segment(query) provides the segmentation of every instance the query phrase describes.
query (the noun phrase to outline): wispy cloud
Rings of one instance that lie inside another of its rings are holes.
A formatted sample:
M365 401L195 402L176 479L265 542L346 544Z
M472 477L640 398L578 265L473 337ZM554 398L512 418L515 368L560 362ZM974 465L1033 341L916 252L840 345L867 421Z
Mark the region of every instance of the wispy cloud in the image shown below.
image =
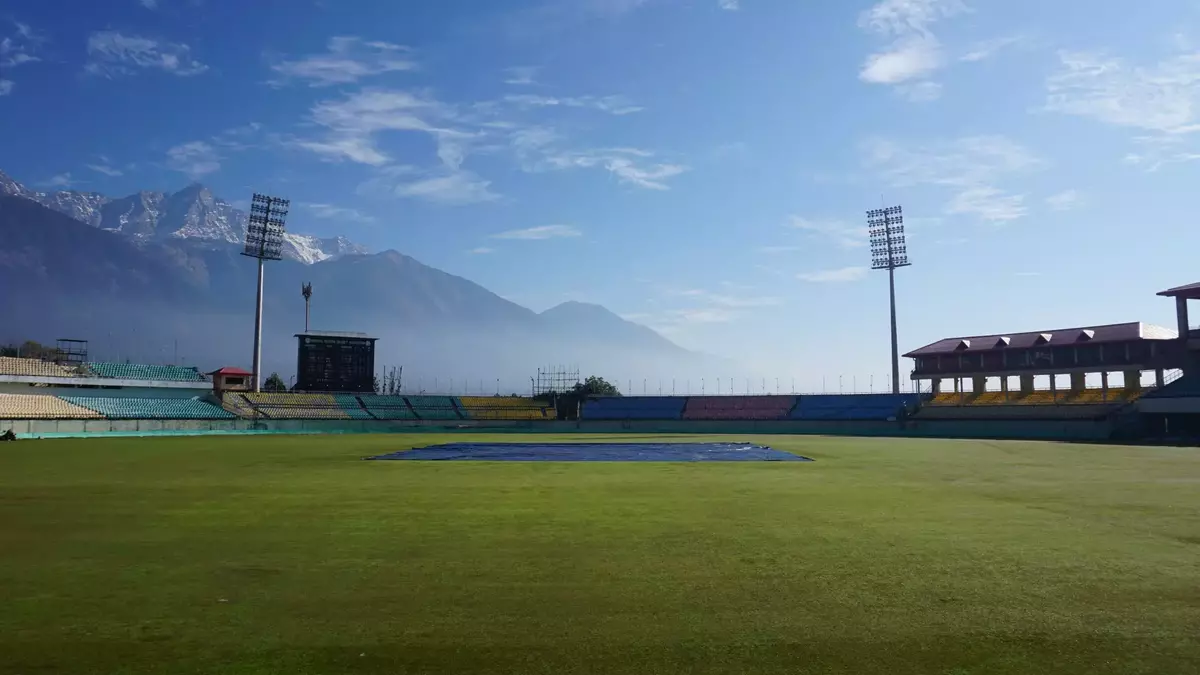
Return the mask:
M1133 65L1122 59L1091 52L1060 52L1060 68L1047 79L1047 111L1087 118L1112 126L1129 128L1138 134L1133 139L1139 149L1126 155L1125 161L1152 171L1168 164L1200 160L1200 148L1194 140L1200 129L1200 52L1187 51L1148 66Z
M769 245L757 247L759 252L769 254L779 254L803 251L806 250L806 247L795 245Z
M1083 204L1084 200L1083 196L1075 189L1064 191L1046 198L1046 203L1053 211L1068 211L1077 208Z
M959 58L962 62L978 62L991 59L1003 50L1025 43L1025 37L1020 35L1013 35L982 41L973 45L969 51Z
M167 152L167 166L173 170L183 173L194 180L215 172L221 168L221 159L215 148L206 141L193 141L172 147Z
M868 242L868 231L866 226L849 223L841 220L817 220L794 216L788 222L789 227L815 235L828 240L843 248L858 248L865 247Z
M70 172L66 173L58 174L43 182L43 185L54 188L67 188L74 184L74 180Z
M329 39L326 52L291 60L280 61L271 67L277 78L271 83L280 85L295 81L303 82L312 87L323 87L341 84L351 84L368 77L394 72L415 70L418 66L411 56L411 50L403 46L381 41L369 41L353 36L340 36Z
M536 77L540 71L540 67L526 66L514 66L506 69L504 83L516 86L528 86L537 84Z
M39 62L41 59L36 54L44 39L33 31L30 25L19 22L12 22L12 32L0 33L0 68L11 70L22 65ZM14 81L9 79L0 79L0 97L12 94L16 86ZM0 27L5 27L8 22L0 21Z
M139 4L145 8L153 10L157 8L158 4L158 0L139 0Z
M718 0L718 5L721 9L729 11L736 11L740 9L740 0Z
M457 115L452 107L428 96L402 90L366 89L341 98L318 102L310 111L311 120L326 130L322 137L291 140L290 145L314 152L331 161L347 161L383 167L393 159L378 146L376 136L383 132L416 132L432 136L440 145L454 143L454 152L446 152L449 163L460 163L464 151L462 145L473 134L453 128L452 121Z
M119 177L124 175L123 171L111 165L112 163L106 157L100 156L97 163L85 164L86 168L98 173L111 177Z
M798 274L797 279L808 282L815 283L844 283L857 281L866 277L868 270L866 267L858 266L852 266L835 269L832 269Z
M178 76L193 76L205 72L208 67L192 57L190 48L184 44L156 40L138 36L127 36L115 31L101 31L90 34L87 46L89 60L85 67L86 73L107 78L134 74L140 70L158 70Z
M860 79L867 83L893 85L924 81L945 65L946 59L941 42L932 31L932 25L967 9L961 0L883 0L860 15L859 24L864 30L893 40L886 49L869 55L860 72ZM926 97L931 90L925 90Z
M876 139L862 145L867 165L877 170L892 185L898 187L929 185L953 189L955 193L943 211L951 215L973 215L990 222L1001 222L1022 217L1026 212L1024 195L1008 193L996 185L1005 179L1040 169L1045 165L1043 161L1024 147L1002 136L974 136L922 145L908 144Z
M375 222L375 218L356 209L321 203L305 203L301 205L314 217L321 219L346 222L369 223Z
M486 247L477 247L466 251L470 254L475 255L484 255L494 253L494 249Z
M522 240L542 240L558 238L572 238L582 236L582 232L577 226L557 224L551 225L538 226L522 229L511 230L491 235L495 239Z
M620 182L652 190L668 190L669 186L666 181L688 171L688 167L681 164L654 162L652 152L636 148L610 148L575 150L563 148L564 140L551 130L537 127L519 129L510 133L510 142L523 170L530 172L554 171L574 169L603 168L613 174Z
M983 221L994 223L1000 223L1019 219L1027 215L1028 211L1024 204L1025 196L1008 194L996 188L985 186L966 188L955 195L946 207L945 212L949 215L965 215L974 216Z
M557 97L528 94L514 94L505 96L503 100L507 103L520 107L531 108L561 106L575 108L589 108L616 115L625 115L642 111L644 108L633 104L626 98L620 95L600 96L591 96Z
M442 175L435 175L395 185L394 194L398 197L419 199L445 205L464 205L499 200L499 196L490 189L491 182L483 179L468 171L456 171Z
M15 87L14 83L9 80L0 80L0 96L6 96L12 93Z

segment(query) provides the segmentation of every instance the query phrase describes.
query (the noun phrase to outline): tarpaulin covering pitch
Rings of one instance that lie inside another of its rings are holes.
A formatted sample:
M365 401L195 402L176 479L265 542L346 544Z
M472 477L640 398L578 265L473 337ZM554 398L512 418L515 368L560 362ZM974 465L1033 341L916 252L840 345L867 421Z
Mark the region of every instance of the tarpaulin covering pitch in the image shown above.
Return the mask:
M368 458L375 460L424 460L543 461L599 461L622 462L641 461L664 462L741 461L813 461L805 457L749 443L582 443L578 444L556 443L451 443L406 450Z

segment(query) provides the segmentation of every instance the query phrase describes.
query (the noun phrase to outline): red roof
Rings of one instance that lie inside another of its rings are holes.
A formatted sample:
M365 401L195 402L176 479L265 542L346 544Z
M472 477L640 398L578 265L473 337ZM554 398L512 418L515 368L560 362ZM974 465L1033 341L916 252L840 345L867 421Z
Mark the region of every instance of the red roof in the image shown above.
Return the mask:
M217 377L217 375L224 376L252 376L254 373L235 367L224 367L209 374Z
M1200 282L1177 287L1160 292L1156 295L1166 297L1180 297L1188 299L1200 299Z
M909 358L946 354L967 353L1003 349L1017 349L1047 346L1062 346L1094 343L1142 340L1172 340L1178 338L1175 331L1150 324L1133 322L1121 324L982 336L947 338L925 346L904 355Z

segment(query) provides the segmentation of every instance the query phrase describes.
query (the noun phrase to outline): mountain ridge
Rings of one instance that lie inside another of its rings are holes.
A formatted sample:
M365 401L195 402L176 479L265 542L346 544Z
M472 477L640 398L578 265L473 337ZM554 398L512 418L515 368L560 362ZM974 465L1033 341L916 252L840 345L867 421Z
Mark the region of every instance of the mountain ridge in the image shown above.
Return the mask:
M219 198L207 186L194 182L173 193L143 190L123 197L110 197L100 193L65 190L50 192L34 191L0 170L0 194L21 197L38 203L81 222L131 239L161 241L176 239L220 242L238 246L244 241L248 220L246 212ZM368 249L343 237L322 237L286 232L284 236L283 256L307 265L349 254L369 253Z

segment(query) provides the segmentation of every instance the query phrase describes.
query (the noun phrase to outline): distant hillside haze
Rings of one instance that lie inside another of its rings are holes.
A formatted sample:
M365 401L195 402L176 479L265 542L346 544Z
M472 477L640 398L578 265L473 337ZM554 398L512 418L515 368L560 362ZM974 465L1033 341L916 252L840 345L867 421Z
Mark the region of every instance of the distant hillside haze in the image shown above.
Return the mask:
M89 339L96 358L168 361L176 357L206 369L227 365L248 366L253 328L255 264L240 254L245 216L197 184L173 194L145 192L119 199L74 192L36 193L0 174L0 245L0 340L34 339L48 343L60 337ZM312 329L365 331L378 337L378 366L403 366L409 384L446 390L452 377L455 391L490 393L498 387L523 393L536 369L561 364L615 379L685 377L711 370L716 360L686 351L649 328L625 320L601 306L569 301L539 314L505 299L469 280L438 270L394 250L369 255L342 238L314 239L320 255L294 256L268 265L264 304L264 361L266 369L294 373L295 333L303 330L302 282L314 284Z

